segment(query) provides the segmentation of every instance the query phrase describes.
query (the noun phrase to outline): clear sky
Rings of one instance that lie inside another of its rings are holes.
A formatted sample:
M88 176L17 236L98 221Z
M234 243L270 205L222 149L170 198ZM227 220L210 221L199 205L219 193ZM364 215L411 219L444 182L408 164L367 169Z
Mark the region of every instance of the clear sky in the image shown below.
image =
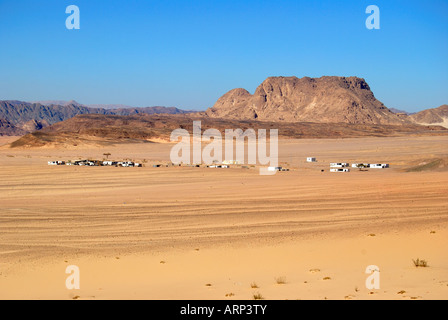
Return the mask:
M366 79L378 99L390 107L416 111L448 104L448 0L408 1L394 0L321 0L153 0L0 0L0 99L32 101L41 100L75 100L84 104L123 104L135 106L175 106L186 109L203 110L212 106L221 95L234 88L242 87L253 93L258 85L269 76L319 77L325 75L358 76ZM367 5L378 5L381 11L381 30L368 30L365 25ZM69 30L65 28L66 6L74 4L80 8L80 30Z

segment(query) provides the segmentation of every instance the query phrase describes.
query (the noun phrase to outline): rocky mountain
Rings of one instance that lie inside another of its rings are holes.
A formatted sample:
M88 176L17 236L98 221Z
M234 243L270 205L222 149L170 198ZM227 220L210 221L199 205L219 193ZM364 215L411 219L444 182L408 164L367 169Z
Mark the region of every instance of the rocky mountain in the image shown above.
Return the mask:
M362 124L387 124L392 125L409 124L410 120L405 117L401 117L392 112L376 99L369 86L364 79L353 77L332 77L326 76L321 78L273 77L268 78L258 87L253 95L244 89L234 89L227 93L218 100L214 106L206 111L207 116L214 118L226 118L244 120L252 120L296 122L339 123Z
M19 101L0 101L0 119L3 119L3 129L0 129L0 134L7 135L22 135L23 133L32 132L62 121L70 119L78 115L90 114L113 115L117 115L124 116L138 114L178 114L189 113L185 111L172 107L123 108L115 109L92 108L81 105L74 101L70 104L60 105L51 104L31 103Z
M416 123L426 125L439 125L448 128L448 105L443 105L437 108L424 110L410 116L411 120Z
M17 127L7 120L5 119L0 118L0 136L4 136L5 135L7 136L22 135L26 133L26 131L22 129Z
M133 107L124 108L120 108L108 110L103 114L111 115L115 115L126 116L140 114L150 114L148 115L157 114L183 114L190 113L190 111L186 111L173 107L164 107L154 106L154 107L132 108Z

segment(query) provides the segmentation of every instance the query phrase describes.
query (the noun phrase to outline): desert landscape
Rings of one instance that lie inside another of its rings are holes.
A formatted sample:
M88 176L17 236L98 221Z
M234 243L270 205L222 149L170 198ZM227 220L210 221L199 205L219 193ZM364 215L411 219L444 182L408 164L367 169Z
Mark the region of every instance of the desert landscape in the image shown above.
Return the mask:
M90 143L11 148L10 144L21 137L0 137L0 201L2 205L0 219L0 299L190 299L247 300L346 299L448 299L448 253L445 246L448 235L448 169L447 152L448 135L439 133L435 135L305 139L281 138L279 148L280 165L291 169L272 176L260 176L256 168L244 169L237 166L227 169L180 167L153 167L152 163L168 163L172 143L114 142L99 142L92 138ZM132 159L146 164L143 168L47 166L47 161L102 157L106 151L115 159ZM330 173L328 163L340 161L349 162L389 163L389 170L353 170L345 174ZM80 268L80 290L67 290L65 270L71 264ZM380 267L381 288L370 290L366 288L366 268L371 265ZM427 267L416 267L413 262L416 258L427 261ZM317 157L317 163L306 163L307 156Z
M229 315L286 318L302 309L293 300L448 300L448 18L448 0L417 1L302 1L298 0L190 1L73 1L65 4L55 1L0 0L0 166L0 300L150 300L148 312L172 319L189 316L217 317Z

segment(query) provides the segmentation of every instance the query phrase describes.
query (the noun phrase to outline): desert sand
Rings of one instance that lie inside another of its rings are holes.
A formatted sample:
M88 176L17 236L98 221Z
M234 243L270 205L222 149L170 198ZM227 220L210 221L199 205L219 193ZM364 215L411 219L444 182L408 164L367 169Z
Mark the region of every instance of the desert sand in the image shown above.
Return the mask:
M251 300L258 293L266 299L448 299L448 170L406 172L406 168L447 156L448 137L418 137L300 140L282 140L280 146L280 163L292 171L261 177L256 169L227 169L189 168L185 167L153 168L152 163L169 161L170 144L118 144L100 148L90 145L69 148L11 149L6 145L14 138L0 137L0 299L220 299ZM111 152L111 159L130 159L147 162L145 168L136 168L47 166L47 161L92 158L102 159L105 152ZM329 162L350 162L389 163L392 168L384 170L353 171L347 174L329 173ZM80 290L68 290L65 285L69 264L80 267ZM380 268L380 289L366 289L365 282L369 275L364 272L370 264ZM415 268L412 259L427 259L428 268ZM306 156L318 157L317 164L305 163Z

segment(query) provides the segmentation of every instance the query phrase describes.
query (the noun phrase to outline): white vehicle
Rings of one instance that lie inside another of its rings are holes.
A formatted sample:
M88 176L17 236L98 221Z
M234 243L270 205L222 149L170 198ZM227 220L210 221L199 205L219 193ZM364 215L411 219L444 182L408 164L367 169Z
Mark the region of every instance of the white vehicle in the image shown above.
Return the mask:
M283 168L281 167L268 167L268 171L273 172L278 171L282 171Z
M128 162L121 162L121 166L124 167L134 167L134 163L130 161L126 161Z
M312 157L308 157L307 160L308 164L309 163L317 162L316 158Z

